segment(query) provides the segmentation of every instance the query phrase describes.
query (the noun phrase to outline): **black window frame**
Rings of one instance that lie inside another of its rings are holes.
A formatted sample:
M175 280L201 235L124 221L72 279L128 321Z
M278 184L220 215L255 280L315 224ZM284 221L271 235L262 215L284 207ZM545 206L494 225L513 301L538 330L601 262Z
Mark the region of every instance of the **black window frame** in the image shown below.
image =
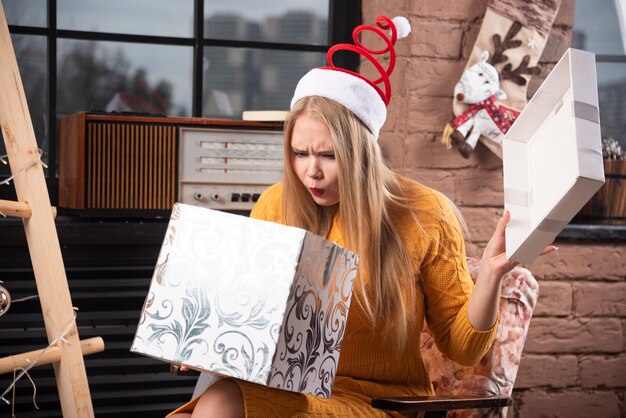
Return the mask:
M557 238L581 240L604 241L621 241L626 240L626 225L612 224L603 225L576 223L569 223ZM596 65L604 63L621 63L626 64L626 52L624 55L608 54L595 54Z
M193 38L95 32L61 29L57 29L57 0L47 0L47 27L38 27L9 25L10 34L46 36L47 42L47 66L48 92L47 105L48 133L47 183L52 205L57 205L58 185L58 130L57 99L57 40L63 39L119 42L171 46L185 46L193 48L192 117L202 117L202 102L203 74L202 65L205 47L255 48L259 49L306 52L326 52L331 45L344 42L352 43L352 29L361 23L362 0L329 0L328 27L328 44L322 45L235 40L204 38L204 5L206 0L194 0L194 19ZM358 57L354 55L343 55L335 57L335 64L356 71L359 65ZM16 200L13 187L0 187L0 199ZM1 181L7 176L0 176Z

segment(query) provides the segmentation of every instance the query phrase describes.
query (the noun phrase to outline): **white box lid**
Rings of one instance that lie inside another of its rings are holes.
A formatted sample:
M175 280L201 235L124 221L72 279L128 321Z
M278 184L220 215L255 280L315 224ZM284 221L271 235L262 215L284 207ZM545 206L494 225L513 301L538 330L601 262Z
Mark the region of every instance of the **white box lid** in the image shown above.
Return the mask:
M506 230L506 256L511 260L526 263L532 262L546 246L553 242L558 234L604 183L596 75L594 54L570 48L565 53L503 138L503 153L505 208L511 212L511 220Z

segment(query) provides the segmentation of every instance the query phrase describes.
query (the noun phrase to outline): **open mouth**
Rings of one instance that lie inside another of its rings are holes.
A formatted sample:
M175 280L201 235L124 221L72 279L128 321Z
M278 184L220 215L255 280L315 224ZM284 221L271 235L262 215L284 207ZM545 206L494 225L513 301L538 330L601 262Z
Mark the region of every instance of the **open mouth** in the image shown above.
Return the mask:
M324 193L324 190L322 189L311 187L313 188L309 188L310 192L315 196L317 197L321 197Z

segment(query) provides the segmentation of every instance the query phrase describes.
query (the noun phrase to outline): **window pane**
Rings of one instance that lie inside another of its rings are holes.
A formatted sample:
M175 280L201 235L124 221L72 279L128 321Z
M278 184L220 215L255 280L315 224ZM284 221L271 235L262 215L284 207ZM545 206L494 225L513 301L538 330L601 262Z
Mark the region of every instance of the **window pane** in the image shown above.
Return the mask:
M328 20L329 4L328 0L271 0L265 1L231 0L227 1L205 0L205 8L204 13L205 23L204 34L205 38L239 40L328 45Z
M30 114L38 146L44 151L42 158L44 162L48 161L48 142L49 134L47 130L48 98L47 63L47 47L46 38L41 36L12 34L11 36ZM10 172L8 165L0 164L0 174L5 175ZM4 142L0 131L0 155L6 154Z
M39 27L47 27L47 0L30 0L26 1L22 0L2 0L2 3L7 21L9 25L15 25Z
M143 35L183 37L193 37L193 0L58 0L57 17L59 29Z
M589 51L599 54L609 54L622 55L626 54L626 23L622 22L620 26L619 13L626 19L626 5L623 0L577 0L575 4L575 20L573 30L572 47Z
M309 52L277 51L243 48L239 49L229 48L207 47L205 50L203 106L202 117L228 117L240 119L244 110L288 110L295 86L301 77L312 68L325 65L325 53Z
M598 90L600 107L600 118L601 122L602 138L612 137L620 142L622 149L626 151L626 63L597 63Z
M59 115L91 110L140 112L145 113L163 113L168 115L191 116L192 90L192 47L171 46L92 41L66 40L58 40L57 72L58 76L57 95L57 111Z

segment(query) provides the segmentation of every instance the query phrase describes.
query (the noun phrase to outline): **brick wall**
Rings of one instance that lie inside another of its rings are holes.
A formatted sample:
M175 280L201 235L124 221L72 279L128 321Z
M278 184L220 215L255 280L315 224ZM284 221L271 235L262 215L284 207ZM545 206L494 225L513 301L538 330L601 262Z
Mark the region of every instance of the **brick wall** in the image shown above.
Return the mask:
M527 266L540 281L540 297L531 326L514 394L515 404L511 415L520 418L545 417L626 417L626 245L623 241L611 242L562 240L557 242L561 250ZM395 170L444 192L458 205L469 224L470 234L467 244L469 255L479 256L502 212L503 192L500 160L480 145L469 160L462 159L455 150L447 151L437 140L451 113L453 86L460 76L478 33L487 4L486 0L456 0L452 2L424 0L363 0L363 21L370 24L378 14L408 16L414 30L408 39L398 41L399 60L392 78L393 96L388 119L379 141L385 156ZM530 97L570 43L575 0L564 0L540 62L544 73L528 85Z

